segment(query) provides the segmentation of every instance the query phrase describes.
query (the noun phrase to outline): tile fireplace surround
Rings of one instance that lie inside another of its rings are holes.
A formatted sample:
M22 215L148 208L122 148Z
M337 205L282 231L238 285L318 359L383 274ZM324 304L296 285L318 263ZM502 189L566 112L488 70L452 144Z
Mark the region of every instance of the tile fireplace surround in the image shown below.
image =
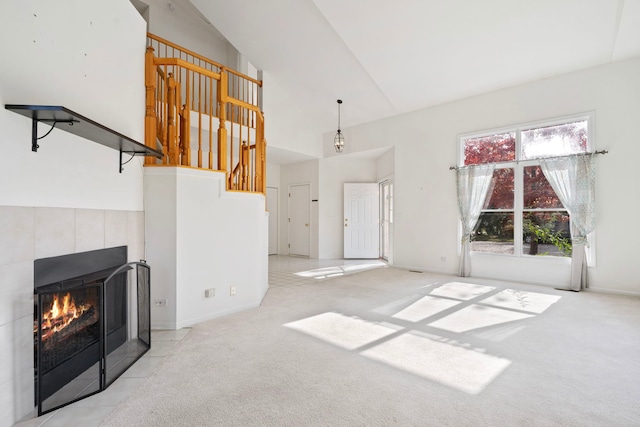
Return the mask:
M144 211L122 211L86 209L0 206L0 362L0 406L3 415L0 419L0 427L9 426L34 410L33 317L34 260L36 259L125 245L128 246L129 261L136 261L144 257Z

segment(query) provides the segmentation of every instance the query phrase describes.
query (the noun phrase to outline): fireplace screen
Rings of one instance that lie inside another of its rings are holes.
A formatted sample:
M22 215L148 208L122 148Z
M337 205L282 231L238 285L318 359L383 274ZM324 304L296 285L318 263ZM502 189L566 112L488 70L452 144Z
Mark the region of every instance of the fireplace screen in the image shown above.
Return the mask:
M38 293L38 307L42 307L34 323L34 333L36 341L36 356L35 367L37 374L39 399L43 404L42 408L43 412L68 402L97 392L100 388L100 380L101 315L102 295L100 283L90 283L76 289L57 289L43 290Z
M116 304L105 304L105 311L107 315L107 331L105 335L105 346L107 350L105 357L105 387L113 382L150 348L150 297L149 276L150 270L148 265L140 263L131 263L122 267L127 267L133 264L136 268L133 275L136 279L138 286L130 291L135 292L133 297L137 302L137 316L129 319L131 328L137 331L136 339L127 339L124 329L116 319L126 320L126 312ZM119 269L105 281L105 289L123 293L127 291L127 287L118 287L117 284L122 274L118 274ZM117 298L107 298L107 301L117 301Z
M149 266L144 262L124 264L120 266L86 274L79 277L35 288L36 306L34 312L34 337L36 404L40 415L103 390L115 380L150 348L150 283Z

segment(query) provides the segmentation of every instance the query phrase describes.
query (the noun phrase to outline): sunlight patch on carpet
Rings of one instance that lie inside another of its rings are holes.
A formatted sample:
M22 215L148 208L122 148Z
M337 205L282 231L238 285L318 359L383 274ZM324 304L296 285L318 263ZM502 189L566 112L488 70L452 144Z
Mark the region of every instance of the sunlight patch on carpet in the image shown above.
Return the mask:
M413 322L418 322L443 311L460 304L460 302L454 301L449 299L439 298L428 296L424 296L410 305L394 314L392 317Z
M470 394L478 394L483 390L510 365L511 361L466 348L434 340L411 333L407 333L389 340L364 351L360 354L374 360Z
M458 282L448 282L436 288L429 293L432 295L464 300L469 300L477 297L496 289L495 287L482 285Z
M321 268L293 273L298 276L319 279L323 279L340 276L347 275L378 268L386 268L387 264L379 260L372 260L368 261L360 261L356 263L351 263L328 267Z
M506 289L499 293L481 301L482 304L531 312L539 314L544 312L554 303L562 298L557 295L553 295L522 291L510 289Z
M465 332L481 328L534 317L534 315L496 308L488 307L476 304L472 304L441 319L435 321L429 324L430 326L449 331L459 333Z
M396 332L398 330L402 329L400 326L370 322L356 317L351 317L332 312L329 312L286 324L284 326L304 333L329 343L348 350L352 350L376 341Z

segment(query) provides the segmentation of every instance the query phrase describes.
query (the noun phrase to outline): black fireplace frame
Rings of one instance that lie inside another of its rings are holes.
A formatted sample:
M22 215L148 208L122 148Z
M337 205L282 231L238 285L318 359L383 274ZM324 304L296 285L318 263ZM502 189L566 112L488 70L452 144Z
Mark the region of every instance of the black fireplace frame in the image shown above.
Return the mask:
M111 248L36 260L34 264L34 320L37 327L34 343L34 362L35 402L39 416L103 391L150 349L150 268L145 261L127 263L127 246ZM42 341L41 326L42 301L44 297L55 293L79 292L96 287L98 300L98 331L99 339L85 348L86 356L77 357L80 353L75 353L71 371L63 374L55 372L57 366L44 372L41 356L44 350L39 348ZM134 284L136 291L135 301L137 310L137 337L128 337L130 322L127 295L129 291L129 271L135 269ZM88 375L92 380L92 387L69 398L56 394L63 386L81 375ZM110 325L107 313L113 314L113 310L125 310L127 319L124 324L114 331L107 331ZM118 292L114 286L120 286L124 294L124 307L107 307L107 292ZM55 382L59 378L62 386L50 385L51 381Z

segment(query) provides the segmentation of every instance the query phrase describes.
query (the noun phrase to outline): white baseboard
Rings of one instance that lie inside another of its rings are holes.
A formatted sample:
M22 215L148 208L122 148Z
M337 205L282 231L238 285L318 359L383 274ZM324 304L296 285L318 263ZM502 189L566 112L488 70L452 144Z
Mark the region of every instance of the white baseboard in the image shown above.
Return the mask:
M603 288L591 287L585 290L587 291L597 293L601 293L619 295L638 297L640 297L640 292L628 291L619 290Z

